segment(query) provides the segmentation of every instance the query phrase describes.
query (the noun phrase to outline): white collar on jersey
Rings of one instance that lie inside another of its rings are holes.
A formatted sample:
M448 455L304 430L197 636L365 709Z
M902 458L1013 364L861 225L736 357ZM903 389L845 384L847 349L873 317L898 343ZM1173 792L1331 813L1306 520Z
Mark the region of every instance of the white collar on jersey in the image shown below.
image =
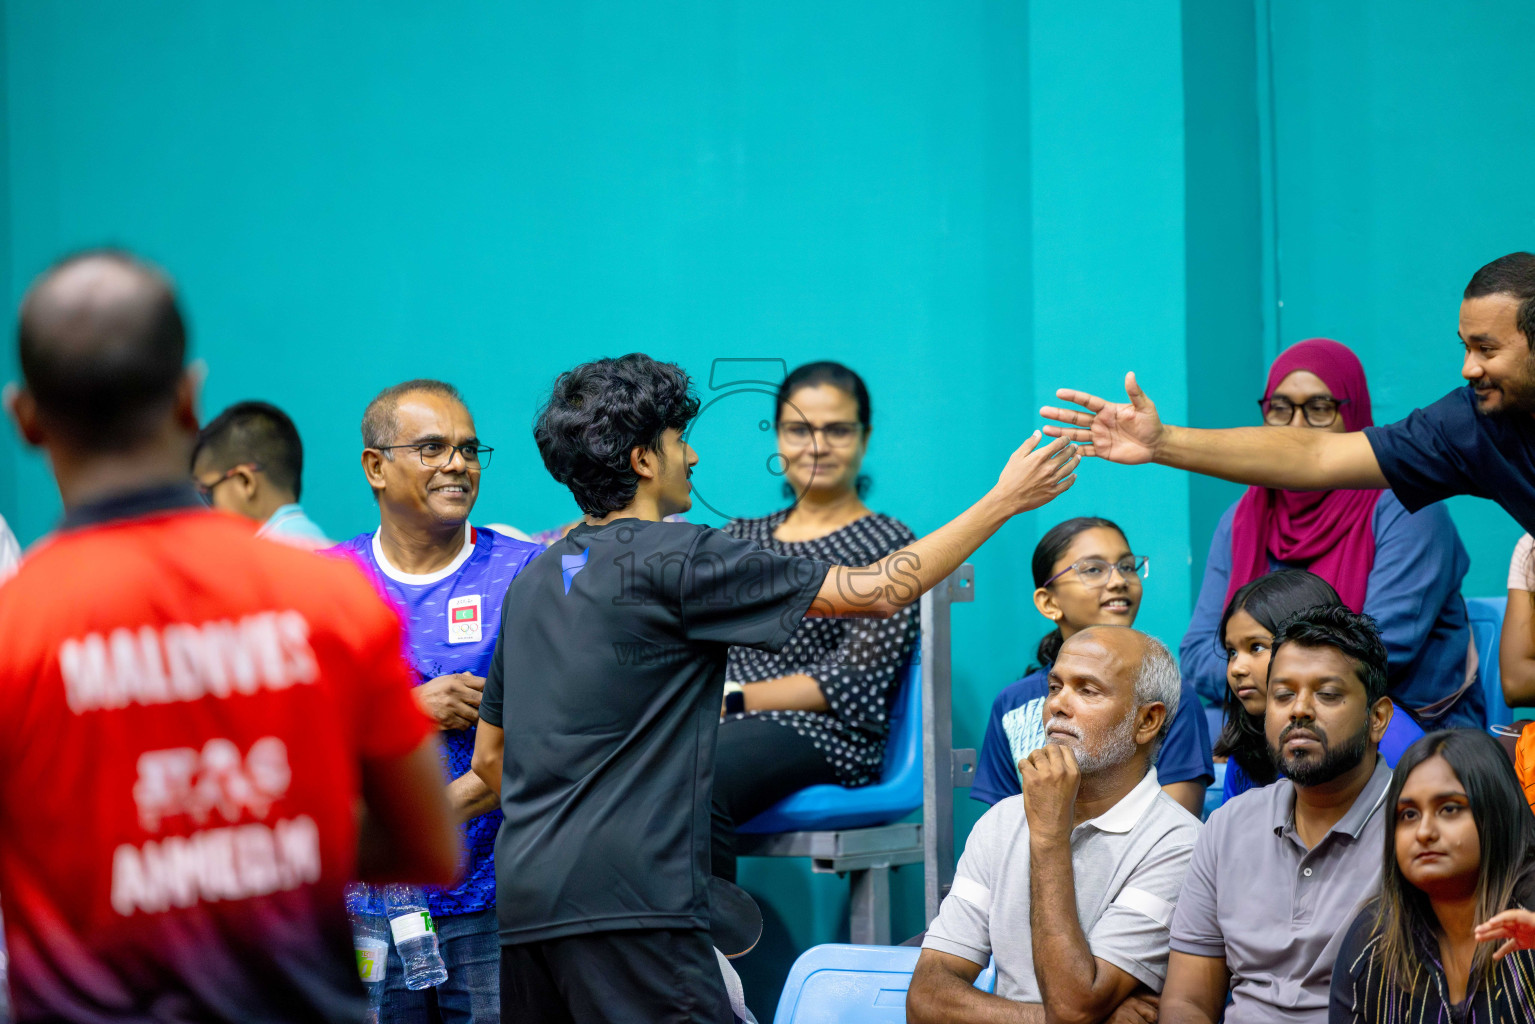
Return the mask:
M381 528L374 532L371 543L372 553L378 568L389 578L399 583L417 586L433 584L446 578L461 568L474 549L474 532L466 521L462 548L452 561L442 569L426 574L409 574L401 571L392 565L385 556L380 540Z

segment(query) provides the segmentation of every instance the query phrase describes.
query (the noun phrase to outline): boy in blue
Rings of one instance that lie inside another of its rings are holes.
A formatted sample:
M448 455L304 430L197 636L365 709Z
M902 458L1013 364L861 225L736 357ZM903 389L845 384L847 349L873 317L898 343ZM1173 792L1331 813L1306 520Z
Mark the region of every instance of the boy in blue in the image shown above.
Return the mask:
M380 528L342 543L335 549L357 562L400 611L407 639L406 657L421 679L414 692L418 704L439 724L450 805L459 819L466 859L462 881L455 888L426 890L449 978L431 993L404 988L402 964L391 942L381 1016L383 1023L426 1021L432 1000L442 1021L492 1024L499 1019L498 952L495 909L494 840L502 819L498 798L471 770L481 695L496 642L507 585L541 549L536 545L472 527L468 521L491 449L479 443L472 418L455 389L439 381L415 380L384 390L369 406L363 421L363 469L380 507Z
M1114 522L1100 517L1077 517L1055 525L1041 537L1031 560L1036 608L1057 626L1041 640L1037 652L1038 668L1002 690L994 700L970 795L989 805L1022 792L1017 762L1045 744L1043 706L1048 693L1048 674L1066 638L1093 625L1133 625L1143 596L1143 579L1149 575L1148 558L1133 554L1122 531ZM1208 726L1199 700L1187 682L1154 764L1161 789L1197 817L1203 812L1205 789L1214 777Z

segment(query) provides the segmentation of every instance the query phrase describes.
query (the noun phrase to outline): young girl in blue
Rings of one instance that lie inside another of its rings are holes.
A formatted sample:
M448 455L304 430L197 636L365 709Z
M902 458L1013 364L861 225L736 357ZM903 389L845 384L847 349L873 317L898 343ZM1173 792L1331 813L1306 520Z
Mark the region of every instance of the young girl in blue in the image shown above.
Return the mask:
M1214 746L1215 756L1228 758L1223 785L1224 799L1277 780L1278 774L1271 760L1264 731L1268 667L1273 636L1284 619L1312 607L1343 605L1329 583L1308 571L1290 569L1265 574L1240 588L1227 606L1217 632L1226 657L1227 688L1224 699L1224 726ZM1424 733L1400 707L1396 707L1378 751L1388 765L1394 767L1400 755Z

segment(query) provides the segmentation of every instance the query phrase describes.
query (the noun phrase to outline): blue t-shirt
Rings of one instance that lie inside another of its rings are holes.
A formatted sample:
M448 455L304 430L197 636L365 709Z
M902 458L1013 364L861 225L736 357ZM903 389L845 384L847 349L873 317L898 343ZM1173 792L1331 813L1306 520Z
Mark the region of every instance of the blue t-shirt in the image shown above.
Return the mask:
M1366 427L1364 431L1391 489L1410 512L1459 493L1496 500L1528 532L1535 532L1535 418L1522 413L1486 417L1477 411L1474 390L1468 385L1390 425Z
M969 795L989 805L1022 792L1016 764L1019 757L1042 744L1043 703L1048 694L1048 668L1040 668L1003 689L994 701ZM1179 707L1170 724L1155 766L1160 786L1196 780L1207 785L1215 779L1210 740L1203 707L1187 681L1182 684Z
M1378 752L1389 768L1394 768L1398 760L1410 745L1425 734L1412 718L1398 706L1394 706L1395 710L1379 745ZM1223 802L1254 787L1254 783L1235 760L1228 760L1223 783Z
M465 525L468 542L450 565L432 574L413 575L400 572L385 560L375 530L341 543L334 548L358 563L398 610L405 628L406 658L418 677L417 685L447 674L466 673L486 677L496 645L503 603L510 581L543 549L537 545ZM439 916L481 911L495 907L494 840L503 816L498 808L460 825L462 844L468 860L463 881L453 889L426 888L429 910ZM477 729L441 731L441 754L445 776L450 782L470 771Z

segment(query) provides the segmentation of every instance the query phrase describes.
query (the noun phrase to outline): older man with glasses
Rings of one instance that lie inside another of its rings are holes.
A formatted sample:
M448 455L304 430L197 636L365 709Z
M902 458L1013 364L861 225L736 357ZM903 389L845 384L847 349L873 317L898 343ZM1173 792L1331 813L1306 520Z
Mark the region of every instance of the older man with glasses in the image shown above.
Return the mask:
M459 820L468 861L463 882L453 889L427 891L427 902L435 921L449 978L431 993L404 988L402 964L392 943L381 1017L383 1023L427 1020L433 1002L442 1021L486 1023L499 1020L499 950L495 910L494 839L502 819L498 795L470 771L481 697L500 627L502 603L510 582L541 548L469 524L482 473L494 451L479 440L471 414L455 387L437 380L411 380L383 390L368 406L362 421L362 469L380 509L380 526L336 547L361 566L400 610L407 632L408 657L417 673L416 701L440 726L449 801Z

